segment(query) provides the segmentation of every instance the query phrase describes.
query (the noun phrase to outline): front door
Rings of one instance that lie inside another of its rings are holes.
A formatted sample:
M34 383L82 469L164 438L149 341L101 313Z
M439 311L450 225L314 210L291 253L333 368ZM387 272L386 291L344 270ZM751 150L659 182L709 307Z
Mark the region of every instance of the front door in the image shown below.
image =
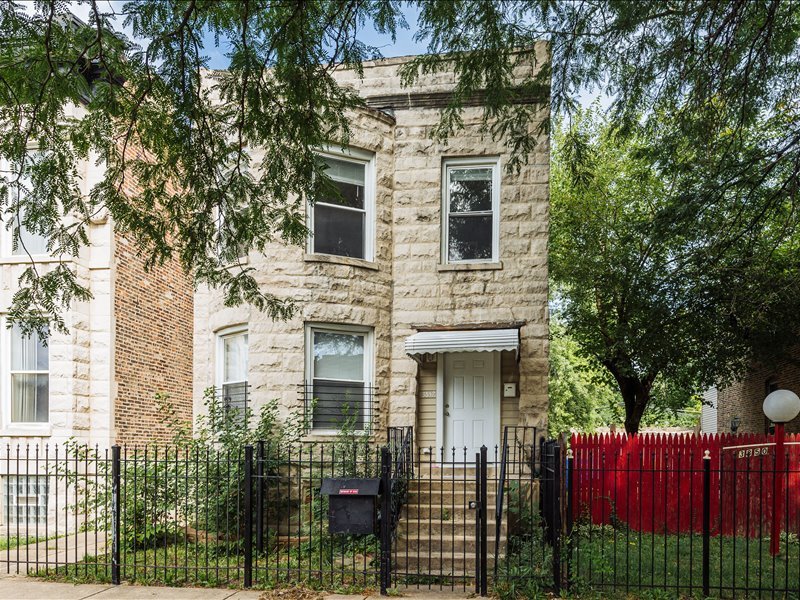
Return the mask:
M456 448L456 457L460 458L462 449L466 447L468 460L472 460L483 444L491 450L497 443L497 434L499 427L499 387L497 379L497 353L476 352L446 353L444 357L444 432L445 452L450 452L450 448Z

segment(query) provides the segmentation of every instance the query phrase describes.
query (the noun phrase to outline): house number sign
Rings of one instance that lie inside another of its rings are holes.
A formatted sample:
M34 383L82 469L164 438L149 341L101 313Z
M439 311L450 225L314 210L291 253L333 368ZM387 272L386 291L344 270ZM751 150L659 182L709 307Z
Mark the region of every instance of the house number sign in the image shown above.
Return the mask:
M421 397L424 398L436 398L436 391L434 390L427 390L421 392Z
M768 456L769 452L769 447L758 447L754 448L741 449L737 451L737 458L747 458L764 456Z

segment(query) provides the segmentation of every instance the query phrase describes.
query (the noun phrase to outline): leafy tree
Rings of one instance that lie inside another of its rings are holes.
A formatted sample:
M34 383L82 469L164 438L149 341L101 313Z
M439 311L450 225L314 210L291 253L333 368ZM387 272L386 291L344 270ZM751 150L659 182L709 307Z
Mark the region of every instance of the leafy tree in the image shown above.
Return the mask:
M0 208L18 240L19 224L47 236L50 252L68 259L87 243L87 222L93 213L107 208L117 228L135 238L149 266L175 258L196 281L223 288L227 303L249 302L279 318L292 314L292 298L257 285L250 268L237 260L244 249L268 252L270 242L302 243L306 235L301 200L335 192L313 150L326 143L347 144L349 111L362 103L354 92L337 84L331 73L341 65L359 70L362 62L381 53L358 38L369 26L390 37L406 23L403 3L393 0L311 0L306 2L179 0L142 0L124 4L120 16L133 32L133 41L118 31L112 4L86 0L90 15L87 25L70 20L61 0L41 0L31 7L6 1L0 5L0 152L11 162L11 172L0 175ZM414 60L402 72L409 86L425 73L448 67L455 71L455 92L434 134L443 139L461 128L460 108L483 89L485 134L505 141L512 153L511 169L525 161L537 138L528 124L537 99L552 79L551 100L556 112L572 110L581 91L595 86L612 96L615 128L629 134L644 119L660 142L651 146L664 170L683 174L670 223L679 228L712 212L729 213L738 226L714 228L705 258L693 257L698 271L784 209L783 198L795 196L800 165L800 121L797 117L799 12L795 0L675 0L671 2L452 0L445 2L418 1L417 38L428 42L429 55ZM23 289L15 296L10 317L42 330L48 320L61 327L60 310L73 299L90 296L65 261L41 273L32 265L22 277ZM85 199L75 186L77 161L88 157L108 165L105 176ZM223 49L229 61L226 71L207 73L207 39ZM123 192L132 172L142 191L134 197ZM535 40L550 41L550 58L536 53ZM656 129L652 115L670 115L670 121ZM746 132L760 131L757 144ZM32 182L22 194L23 177ZM777 301L782 314L793 314Z
M554 316L550 324L550 356L548 425L551 435L556 435L573 430L584 432L592 432L598 427L622 422L622 417L620 397L608 373L595 365L591 359L581 355L577 342L566 331L566 327Z
M751 208L743 205L735 212L720 211L688 221L673 218L677 199L681 199L682 182L652 158L650 129L641 127L636 135L623 137L593 110L578 115L572 125L557 132L552 173L552 229L551 270L567 331L577 340L583 354L605 368L615 380L625 403L625 430L635 433L655 394L657 401L656 411L668 409L674 413L694 401L701 388L740 374L758 346L756 332L767 316L778 314L778 307L797 306L800 283L797 269L796 238L786 235L784 218L764 219L756 235L741 235L737 242L708 262L708 254L718 252L714 233L721 225L734 229L737 216ZM769 276L781 285L774 291L761 292Z

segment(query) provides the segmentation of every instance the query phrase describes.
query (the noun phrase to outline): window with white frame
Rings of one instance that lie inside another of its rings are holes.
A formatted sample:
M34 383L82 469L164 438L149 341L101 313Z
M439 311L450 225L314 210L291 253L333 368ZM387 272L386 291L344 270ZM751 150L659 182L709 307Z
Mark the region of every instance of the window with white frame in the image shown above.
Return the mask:
M306 410L313 429L319 431L336 431L346 424L350 428L361 431L369 428L371 422L372 390L370 383L372 368L372 332L365 328L331 325L308 325L306 333L307 363Z
M25 336L19 326L15 324L10 331L10 351L11 423L47 423L49 419L49 355L48 348L37 333L33 332Z
M4 234L7 241L3 245L2 253L12 256L34 256L47 254L47 237L29 229L26 223L26 214L20 210L17 214L7 213ZM7 161L2 161L2 169L9 181L9 194L10 206L20 206L20 202L31 192L32 184L30 177L25 172L18 178ZM13 230L18 230L18 238L14 239Z
M247 257L247 249L237 236L230 224L229 212L224 204L217 209L217 253L219 258L222 263L227 265L234 264Z
M309 252L372 260L374 197L372 181L372 162L360 153L357 159L351 151L347 155L338 156L324 155L320 156L326 165L326 172L340 194L332 194L318 199L310 210L312 237L309 244Z
M444 162L443 177L443 238L442 251L444 262L449 263L484 262L497 262L499 258L499 165L497 160L478 159L449 159Z
M247 406L248 394L248 332L244 329L236 329L223 332L218 336L217 371L217 379L224 408L240 411L244 411Z
M47 476L31 475L8 475L4 482L4 521L6 525L43 523L47 518L47 509L49 484Z

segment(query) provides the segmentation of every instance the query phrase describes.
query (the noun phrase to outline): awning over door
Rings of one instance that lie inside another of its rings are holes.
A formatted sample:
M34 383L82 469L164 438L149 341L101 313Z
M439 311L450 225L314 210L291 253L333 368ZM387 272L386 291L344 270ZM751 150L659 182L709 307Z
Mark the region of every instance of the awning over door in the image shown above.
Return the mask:
M405 352L413 357L429 353L458 352L479 352L514 351L517 356L519 352L519 329L487 329L483 330L429 331L416 333L405 340Z

